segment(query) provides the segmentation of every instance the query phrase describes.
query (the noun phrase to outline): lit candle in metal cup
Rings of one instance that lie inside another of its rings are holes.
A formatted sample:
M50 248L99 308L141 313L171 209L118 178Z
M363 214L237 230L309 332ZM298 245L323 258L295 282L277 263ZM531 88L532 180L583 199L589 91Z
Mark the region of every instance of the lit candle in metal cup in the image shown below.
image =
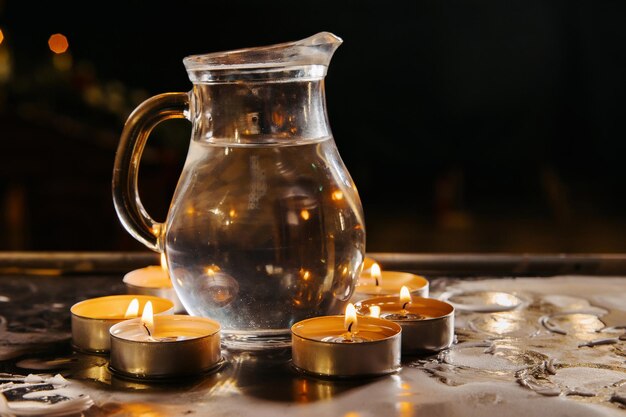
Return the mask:
M345 315L323 316L300 321L292 326L292 355L293 365L298 369L314 375L338 377L373 376L391 373L400 369L400 337L401 327L395 323L374 317L357 317L353 304L349 304Z
M76 349L92 353L107 353L110 348L110 341L109 330L112 325L133 317L137 317L147 303L151 302L156 314L171 313L174 306L172 301L159 297L143 295L115 295L90 299L76 303L71 307L72 343Z
M383 319L399 324L402 328L402 354L409 354L432 353L450 347L453 342L454 334L454 307L448 303L434 299L413 296L409 293L408 288L402 288L400 296L390 296L378 297L362 300L355 305L359 317L377 314Z
M367 272L362 272L358 279L352 299L354 302L369 298L390 295L394 295L398 294L402 286L406 286L411 294L415 296L428 297L429 293L429 283L427 279L421 276L406 272L392 271L383 271L380 267L378 263L373 263Z
M136 294L151 295L169 299L174 303L174 313L184 313L185 309L177 295L171 281L168 271L167 261L164 253L161 253L161 266L153 265L138 269L129 272L124 276L123 281L129 294Z
M150 307L146 306L142 317L124 321L112 326L110 330L111 344L110 368L115 374L138 379L165 379L196 375L214 370L223 363L220 344L220 324L207 318L182 315L152 316Z

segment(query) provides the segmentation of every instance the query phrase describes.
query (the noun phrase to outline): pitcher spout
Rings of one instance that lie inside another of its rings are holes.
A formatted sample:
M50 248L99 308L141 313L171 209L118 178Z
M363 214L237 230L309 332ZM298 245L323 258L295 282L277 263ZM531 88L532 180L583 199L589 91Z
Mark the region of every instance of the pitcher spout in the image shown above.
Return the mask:
M329 32L321 32L301 40L266 46L188 56L183 61L192 82L228 82L246 80L258 80L282 78L321 78L326 74L326 70L335 51L343 41L337 36Z
M321 32L301 40L292 43L295 47L300 48L302 54L309 57L312 64L316 64L328 66L333 55L336 50L343 42L341 38L329 32Z

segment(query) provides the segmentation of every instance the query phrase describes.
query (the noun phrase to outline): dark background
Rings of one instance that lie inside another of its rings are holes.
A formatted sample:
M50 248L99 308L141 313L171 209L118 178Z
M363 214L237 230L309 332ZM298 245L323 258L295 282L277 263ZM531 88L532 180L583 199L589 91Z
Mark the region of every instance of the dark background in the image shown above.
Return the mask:
M302 39L322 30L330 31L344 39L329 68L326 85L329 117L337 146L359 190L367 219L368 251L426 252L618 252L626 250L625 144L626 52L626 1L479 0L265 2L145 1L63 3L0 0L0 28L5 36L0 48L0 250L143 250L123 229L113 210L110 186L115 151L124 120L136 105L149 96L168 91L186 91L192 88L181 61L187 55ZM188 146L190 127L182 120L159 126L151 138L142 163L140 188L146 208L158 220L164 219ZM69 38L69 52L56 56L47 48L48 37L61 32Z

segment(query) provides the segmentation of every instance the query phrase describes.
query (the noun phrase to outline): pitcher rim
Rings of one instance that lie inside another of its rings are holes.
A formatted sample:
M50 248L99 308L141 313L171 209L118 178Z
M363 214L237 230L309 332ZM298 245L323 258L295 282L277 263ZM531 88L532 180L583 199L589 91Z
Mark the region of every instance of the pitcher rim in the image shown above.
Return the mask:
M204 54L196 54L187 56L182 60L188 72L204 71L239 70L270 70L280 68L284 68L321 65L327 67L336 49L342 44L343 40L332 33L323 31L300 40L273 44L262 46L241 48L232 50L212 52Z

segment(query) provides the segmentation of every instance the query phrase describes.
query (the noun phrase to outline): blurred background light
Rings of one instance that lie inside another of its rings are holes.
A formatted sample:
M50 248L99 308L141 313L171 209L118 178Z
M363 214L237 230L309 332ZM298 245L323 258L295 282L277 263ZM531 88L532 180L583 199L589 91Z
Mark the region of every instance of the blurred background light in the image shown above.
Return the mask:
M48 43L50 50L56 54L61 54L67 51L69 44L67 38L62 34L58 33L50 36Z

